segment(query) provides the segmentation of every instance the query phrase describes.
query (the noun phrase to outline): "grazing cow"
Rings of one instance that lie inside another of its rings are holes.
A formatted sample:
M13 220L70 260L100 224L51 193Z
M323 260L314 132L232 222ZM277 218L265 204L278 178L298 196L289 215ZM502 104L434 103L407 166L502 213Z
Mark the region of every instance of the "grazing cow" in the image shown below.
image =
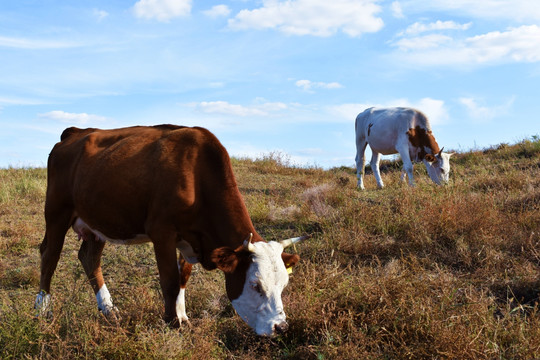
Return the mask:
M49 312L51 299L49 292L52 277L58 262L67 230L72 227L82 241L78 256L96 296L99 310L106 315L114 315L116 310L102 275L100 261L105 243L128 244L153 243L165 305L164 320L175 326L188 320L185 309L185 288L194 263L199 263L207 270L218 268L224 272L227 294L238 314L257 334L270 336L286 331L288 327L281 298L282 291L288 282L288 270L298 262L299 256L283 252L284 248L304 238L265 242L255 230L238 188L226 150L212 133L202 128L167 125L148 127L141 126L109 130L68 128L62 133L60 142L55 145L48 159L48 178L45 209L46 231L40 248L41 258L40 291L34 303L39 316ZM182 253L177 259L177 249Z
M432 180L437 184L447 183L449 178L450 164L449 160L453 153L443 153L439 147L432 133L430 124L426 116L418 110L400 107L394 108L372 108L367 109L358 115L355 122L357 151L356 158L357 173L358 181L357 185L360 189L364 189L363 179L364 175L364 153L368 143L372 151L371 167L375 176L379 189L384 186L379 170L380 154L387 155L399 153L403 161L402 182L407 174L410 186L414 186L412 161L423 161Z

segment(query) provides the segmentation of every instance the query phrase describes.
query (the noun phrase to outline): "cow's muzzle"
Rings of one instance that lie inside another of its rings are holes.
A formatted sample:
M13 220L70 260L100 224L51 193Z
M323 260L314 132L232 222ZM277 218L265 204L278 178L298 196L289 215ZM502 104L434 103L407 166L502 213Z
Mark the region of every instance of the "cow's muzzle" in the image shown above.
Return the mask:
M288 330L289 326L287 322L285 321L282 322L274 325L274 333L278 335L283 334Z

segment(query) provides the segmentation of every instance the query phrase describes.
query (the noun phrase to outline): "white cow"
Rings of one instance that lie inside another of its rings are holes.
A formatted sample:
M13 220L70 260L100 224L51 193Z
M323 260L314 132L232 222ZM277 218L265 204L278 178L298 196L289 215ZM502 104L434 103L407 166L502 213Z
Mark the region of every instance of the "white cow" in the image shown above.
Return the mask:
M357 185L360 189L364 189L364 153L368 143L373 153L370 163L379 188L383 188L384 184L381 178L379 168L380 156L400 153L403 163L403 168L401 176L402 182L407 174L410 186L414 186L413 171L413 161L423 161L432 180L439 185L448 182L450 167L449 159L453 153L443 153L439 147L432 133L430 124L426 116L418 110L403 107L389 108L372 108L367 109L358 115L355 122L357 151L356 158L357 173L358 181Z

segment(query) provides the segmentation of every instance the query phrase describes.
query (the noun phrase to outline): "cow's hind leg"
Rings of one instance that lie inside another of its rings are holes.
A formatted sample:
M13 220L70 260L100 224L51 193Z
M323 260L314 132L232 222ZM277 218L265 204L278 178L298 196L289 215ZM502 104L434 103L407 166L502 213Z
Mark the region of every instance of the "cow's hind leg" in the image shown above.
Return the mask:
M44 238L39 248L41 257L40 290L36 297L34 308L37 310L36 316L49 315L51 310L51 299L50 292L52 277L57 266L63 246L66 232L69 228L71 220L71 211L65 210L54 214L46 205L45 213L46 217L46 230Z
M358 177L357 187L363 190L365 188L364 185L364 181L363 181L365 173L364 171L365 167L364 161L365 157L365 150L367 146L367 142L365 140L361 139L357 139L356 148L357 146L357 151L355 161L356 159L357 179Z
M179 293L177 297L176 304L176 310L177 316L180 322L184 321L189 322L186 311L185 300L185 290L187 282L191 274L192 264L185 261L181 254L178 263L178 267L180 274L180 288Z
M379 166L381 154L376 152L372 150L372 157L370 162L371 168L374 174L377 184L378 188L383 188L384 184L381 177L380 172Z
M117 319L117 309L113 304L111 296L104 281L101 268L101 258L105 242L99 241L94 234L88 232L82 235L82 242L78 253L78 257L83 267L96 296L99 311L103 313L104 315L113 319Z

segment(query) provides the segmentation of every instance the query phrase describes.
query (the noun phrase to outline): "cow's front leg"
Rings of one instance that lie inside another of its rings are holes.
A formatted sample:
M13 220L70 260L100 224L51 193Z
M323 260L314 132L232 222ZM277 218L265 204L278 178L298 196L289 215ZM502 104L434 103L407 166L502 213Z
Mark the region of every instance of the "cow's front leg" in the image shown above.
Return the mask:
M413 164L411 160L407 157L403 158L402 156L403 164L403 168L402 172L403 174L401 178L404 180L406 174L408 178L408 182L410 186L414 187L415 185L413 174Z
M191 273L192 265L184 260L181 254L178 263L178 267L180 275L180 288L178 296L176 302L176 310L177 316L180 322L189 322L189 320L186 312L185 299L185 293L186 285Z
M358 181L357 182L357 187L360 189L364 190L365 188L364 186L365 166L364 162L365 150L367 146L367 142L366 142L362 139L357 139L357 143L356 144L357 148L357 152L355 160L356 160L357 176Z
M160 283L164 297L165 307L164 321L175 327L179 326L176 309L177 300L180 294L180 276L177 262L175 236L171 236L167 237L152 237L157 262L160 279Z
M401 178L402 182L405 178L405 174L408 178L409 185L414 187L415 185L413 174L413 164L410 157L408 148L408 144L407 146L398 148L398 151L401 157L403 164L403 166Z
M405 181L407 174L405 170L403 169L402 169L400 177L400 181L403 182Z

